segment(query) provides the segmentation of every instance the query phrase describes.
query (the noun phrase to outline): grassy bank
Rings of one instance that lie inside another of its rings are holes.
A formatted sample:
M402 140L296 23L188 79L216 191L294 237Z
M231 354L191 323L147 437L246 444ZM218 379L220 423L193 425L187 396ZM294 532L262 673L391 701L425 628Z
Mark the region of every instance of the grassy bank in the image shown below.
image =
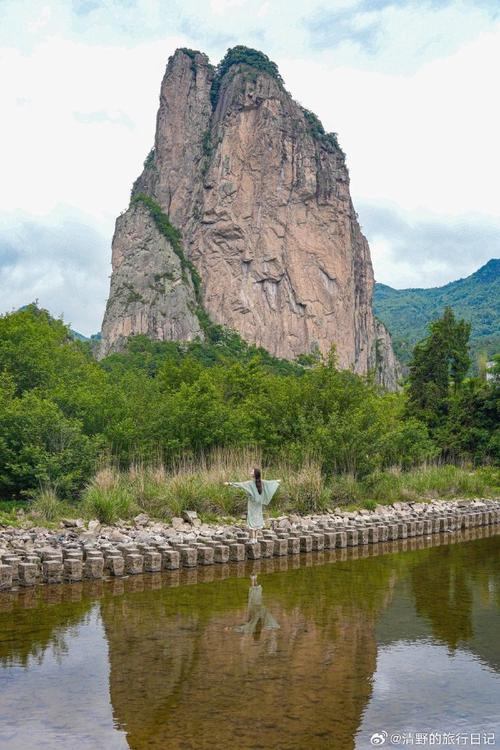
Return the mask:
M203 460L181 462L168 470L160 463L154 465L136 464L124 472L110 465L103 466L85 488L78 502L70 504L58 496L54 488L42 489L30 504L0 503L0 523L30 519L42 523L57 523L62 517L73 516L98 519L105 524L129 519L141 512L146 512L152 517L167 521L187 510L194 510L207 522L223 519L238 519L244 515L246 503L242 492L223 484L227 481L245 480L250 477L253 466L261 464L260 455L253 450L233 451L215 451ZM282 479L282 484L269 509L269 516L293 513L305 514L323 511L337 507L373 509L376 504L387 504L399 501L426 501L433 498L442 499L484 497L500 497L500 469L493 467L472 468L447 464L424 465L410 471L403 471L397 467L358 478L350 475L323 476L317 462L311 459L298 466L282 463L264 468L264 476Z

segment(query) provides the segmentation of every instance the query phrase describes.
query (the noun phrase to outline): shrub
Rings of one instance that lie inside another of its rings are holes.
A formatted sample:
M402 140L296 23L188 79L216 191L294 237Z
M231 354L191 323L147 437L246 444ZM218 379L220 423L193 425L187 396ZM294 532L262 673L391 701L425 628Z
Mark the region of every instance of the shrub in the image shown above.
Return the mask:
M193 60L194 60L196 55L200 54L198 50L194 50L190 48L184 47L183 47L179 49L181 51L188 56Z
M76 494L92 471L101 441L97 438L91 438L83 434L80 420L67 418L56 403L37 395L35 391L29 391L20 398L9 400L0 405L0 492L5 495L26 495L40 485L56 485L61 492L68 496Z
M362 499L362 491L360 483L356 479L353 474L348 474L333 475L328 484L331 496L332 502L336 504L345 505L358 502Z
M268 58L270 57L259 51L242 45L238 45L227 50L226 54L217 67L214 79L212 83L210 96L213 110L217 104L220 86L222 79L232 66L239 64L245 64L253 68L266 72L281 84L283 84L283 80L275 63Z
M88 516L96 518L103 523L109 524L130 517L136 510L131 486L122 481L121 475L108 468L98 472L94 478L86 488L83 494L83 509Z
M155 155L155 150L153 146L149 152L145 160L143 165L145 169L149 169L150 168L154 165Z
M35 513L37 517L47 522L52 522L58 520L64 514L65 506L58 497L54 488L50 487L44 487L36 494L33 500L30 504L30 511Z
M302 108L302 112L308 127L309 131L314 138L322 143L326 146L343 153L339 145L337 133L333 132L325 132L323 125L317 116L309 110Z
M405 421L401 421L389 432L383 435L380 441L380 449L383 456L383 461L385 465L399 464L405 469L420 465L426 461L435 459L439 454L439 447L430 439L428 430L425 424L414 418L410 418Z
M387 471L385 472L377 471L363 479L362 484L361 494L368 498L382 502L384 501L389 503L401 498L401 477L395 473Z

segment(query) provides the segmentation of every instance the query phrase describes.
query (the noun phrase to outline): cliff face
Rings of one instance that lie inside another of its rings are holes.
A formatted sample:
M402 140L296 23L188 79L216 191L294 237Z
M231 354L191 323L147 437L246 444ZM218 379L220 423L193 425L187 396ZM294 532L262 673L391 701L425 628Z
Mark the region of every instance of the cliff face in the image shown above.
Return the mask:
M397 372L388 334L379 328L372 314L373 273L368 245L359 227L349 192L349 178L343 154L332 135L326 135L317 119L294 102L277 76L244 63L233 64L216 74L205 55L178 50L168 64L161 91L154 150L132 192L151 196L182 233L185 251L202 278L200 302L214 321L235 329L248 341L262 346L276 356L290 358L317 350L326 353L335 343L339 366L365 374L376 362L381 381L389 388L395 387ZM180 338L179 333L157 324L159 304L168 309L169 301L148 295L132 316L115 307L113 289L121 255L127 255L131 285L134 273L142 280L146 267L133 238L137 220L133 206L118 220L114 242L112 288L103 326L103 354L122 344L123 336L135 332L134 321L158 338ZM185 321L182 338L191 338L200 332L192 314ZM148 257L155 254L151 246Z
M168 340L190 340L201 334L199 322L194 311L196 307L195 293L191 279L182 269L181 262L170 243L159 231L147 207L139 203L132 205L127 212L117 219L112 248L112 265L113 269L110 292L102 329L103 342L105 346L104 353L121 349L129 335L144 334L153 339Z

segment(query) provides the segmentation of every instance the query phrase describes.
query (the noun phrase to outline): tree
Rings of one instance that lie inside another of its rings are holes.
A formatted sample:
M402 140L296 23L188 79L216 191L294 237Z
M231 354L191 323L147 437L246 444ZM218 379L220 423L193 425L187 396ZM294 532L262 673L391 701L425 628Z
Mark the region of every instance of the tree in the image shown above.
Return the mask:
M470 324L463 320L457 321L451 308L447 307L441 318L430 324L430 332L428 337L415 346L410 367L407 414L421 419L431 428L436 428L442 425L448 413L451 392L458 393L470 367L471 362L469 351Z
M67 497L79 491L94 468L96 457L102 444L98 436L91 438L83 434L79 420L66 418L56 404L29 391L21 397L13 396L12 388L4 381L0 386L0 497L26 495L44 484L54 484L62 495Z

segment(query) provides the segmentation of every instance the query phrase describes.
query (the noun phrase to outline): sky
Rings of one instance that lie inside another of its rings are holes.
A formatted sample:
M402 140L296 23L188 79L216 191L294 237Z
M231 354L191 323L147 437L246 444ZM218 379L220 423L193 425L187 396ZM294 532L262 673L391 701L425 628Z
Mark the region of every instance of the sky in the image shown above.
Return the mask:
M116 217L127 207L131 187L152 145L160 84L168 58L180 45L205 51L216 64L230 47L240 43L262 50L275 61L293 98L318 114L326 130L337 132L350 170L352 195L363 231L369 240L376 280L398 288L438 286L471 273L500 252L500 205L498 198L500 111L497 76L500 65L500 0L123 0L0 0L0 168L0 313L36 301L86 335L99 331L109 286L111 242Z

